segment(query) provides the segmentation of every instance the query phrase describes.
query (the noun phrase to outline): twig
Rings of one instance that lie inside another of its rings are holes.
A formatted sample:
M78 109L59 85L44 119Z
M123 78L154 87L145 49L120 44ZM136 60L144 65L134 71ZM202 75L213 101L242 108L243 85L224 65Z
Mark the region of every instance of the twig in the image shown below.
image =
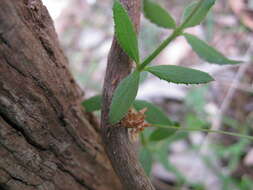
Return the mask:
M138 160L138 158L134 148L129 140L128 133L127 129L122 127L118 125L113 125L109 124L108 119L109 108L111 103L113 93L116 87L122 79L128 75L132 67L132 63L128 56L126 55L120 47L115 38L114 38L111 49L109 54L106 73L104 85L103 90L103 101L101 119L101 126L102 138L104 143L105 149L113 167L124 187L124 189L131 190L155 190L151 183L148 177L147 177ZM140 0L120 0L128 11L131 18L137 30L139 28L140 16Z

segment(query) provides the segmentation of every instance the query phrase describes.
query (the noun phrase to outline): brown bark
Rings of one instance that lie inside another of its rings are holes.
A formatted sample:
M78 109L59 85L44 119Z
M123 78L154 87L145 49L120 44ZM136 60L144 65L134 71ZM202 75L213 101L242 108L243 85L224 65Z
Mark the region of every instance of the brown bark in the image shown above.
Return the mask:
M112 96L115 89L121 80L128 75L132 67L132 63L130 59L124 52L120 47L115 38L114 38L108 59L106 74L104 85L103 94L103 101L101 121L102 135L106 151L114 169L119 177L125 189L130 190L154 190L153 186L141 167L136 154L135 149L129 140L128 133L127 129L118 125L110 125L108 121L108 117L109 109L111 102ZM130 14L137 31L140 23L140 0L120 0L124 5Z
M40 0L0 0L0 189L17 190L71 190L117 190L121 189L119 182L112 169L102 147L100 138L95 129L89 122L80 105L81 93L67 69L67 61L59 47L51 18Z

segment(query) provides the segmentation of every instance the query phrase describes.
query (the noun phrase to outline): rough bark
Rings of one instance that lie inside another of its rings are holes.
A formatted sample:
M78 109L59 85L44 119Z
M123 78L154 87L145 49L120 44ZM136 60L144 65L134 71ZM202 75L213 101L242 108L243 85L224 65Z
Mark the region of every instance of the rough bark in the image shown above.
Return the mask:
M0 189L7 190L76 190L117 190L122 189L105 155L101 141L95 129L89 122L80 105L81 93L67 69L67 61L59 47L51 18L40 0L0 0Z
M115 38L114 38L108 59L106 74L103 91L103 101L101 121L101 125L102 135L106 151L114 169L119 177L125 189L130 190L152 190L154 189L149 179L148 179L139 163L135 149L129 140L127 128L122 127L118 124L114 125L110 125L108 121L108 117L109 109L111 102L112 96L115 89L121 80L128 75L132 67L132 63L130 59L124 52L120 47ZM128 11L138 32L140 21L140 0L121 0L125 7Z

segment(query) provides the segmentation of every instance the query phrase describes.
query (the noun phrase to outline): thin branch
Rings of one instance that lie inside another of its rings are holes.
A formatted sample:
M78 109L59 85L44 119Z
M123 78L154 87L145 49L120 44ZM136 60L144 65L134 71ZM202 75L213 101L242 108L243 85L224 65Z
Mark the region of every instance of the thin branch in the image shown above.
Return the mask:
M108 119L109 107L111 103L113 93L116 87L122 79L128 75L132 68L132 62L129 58L123 51L120 47L115 38L114 38L111 49L109 54L107 67L104 85L103 90L103 100L101 120L101 131L105 149L114 169L119 177L125 189L130 190L155 190L151 183L149 179L146 175L139 162L135 149L129 140L128 133L127 129L118 125L109 125ZM125 7L128 11L130 15L137 31L139 27L140 17L140 0L121 0Z

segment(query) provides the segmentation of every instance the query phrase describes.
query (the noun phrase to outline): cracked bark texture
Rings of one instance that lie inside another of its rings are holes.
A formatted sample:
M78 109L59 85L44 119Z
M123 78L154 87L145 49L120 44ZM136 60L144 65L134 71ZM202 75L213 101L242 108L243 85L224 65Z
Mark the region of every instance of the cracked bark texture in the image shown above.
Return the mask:
M7 190L118 190L122 188L104 152L101 141L95 127L91 125L80 105L82 94L67 69L67 61L59 47L52 21L46 9L39 0L0 0L0 190Z
M114 169L121 181L121 182L126 190L155 190L151 183L149 179L146 175L137 158L136 149L130 141L128 136L128 132L126 128L122 127L118 124L114 125L110 125L108 121L109 115L109 110L112 98L113 93L115 89L121 80L129 74L132 68L132 62L128 56L126 55L117 42L118 41L114 38L109 55L108 60L105 80L103 90L103 101L101 119L101 126L102 136L105 148L105 149ZM120 0L127 10L135 26L137 33L139 28L140 22L140 8L141 0Z

